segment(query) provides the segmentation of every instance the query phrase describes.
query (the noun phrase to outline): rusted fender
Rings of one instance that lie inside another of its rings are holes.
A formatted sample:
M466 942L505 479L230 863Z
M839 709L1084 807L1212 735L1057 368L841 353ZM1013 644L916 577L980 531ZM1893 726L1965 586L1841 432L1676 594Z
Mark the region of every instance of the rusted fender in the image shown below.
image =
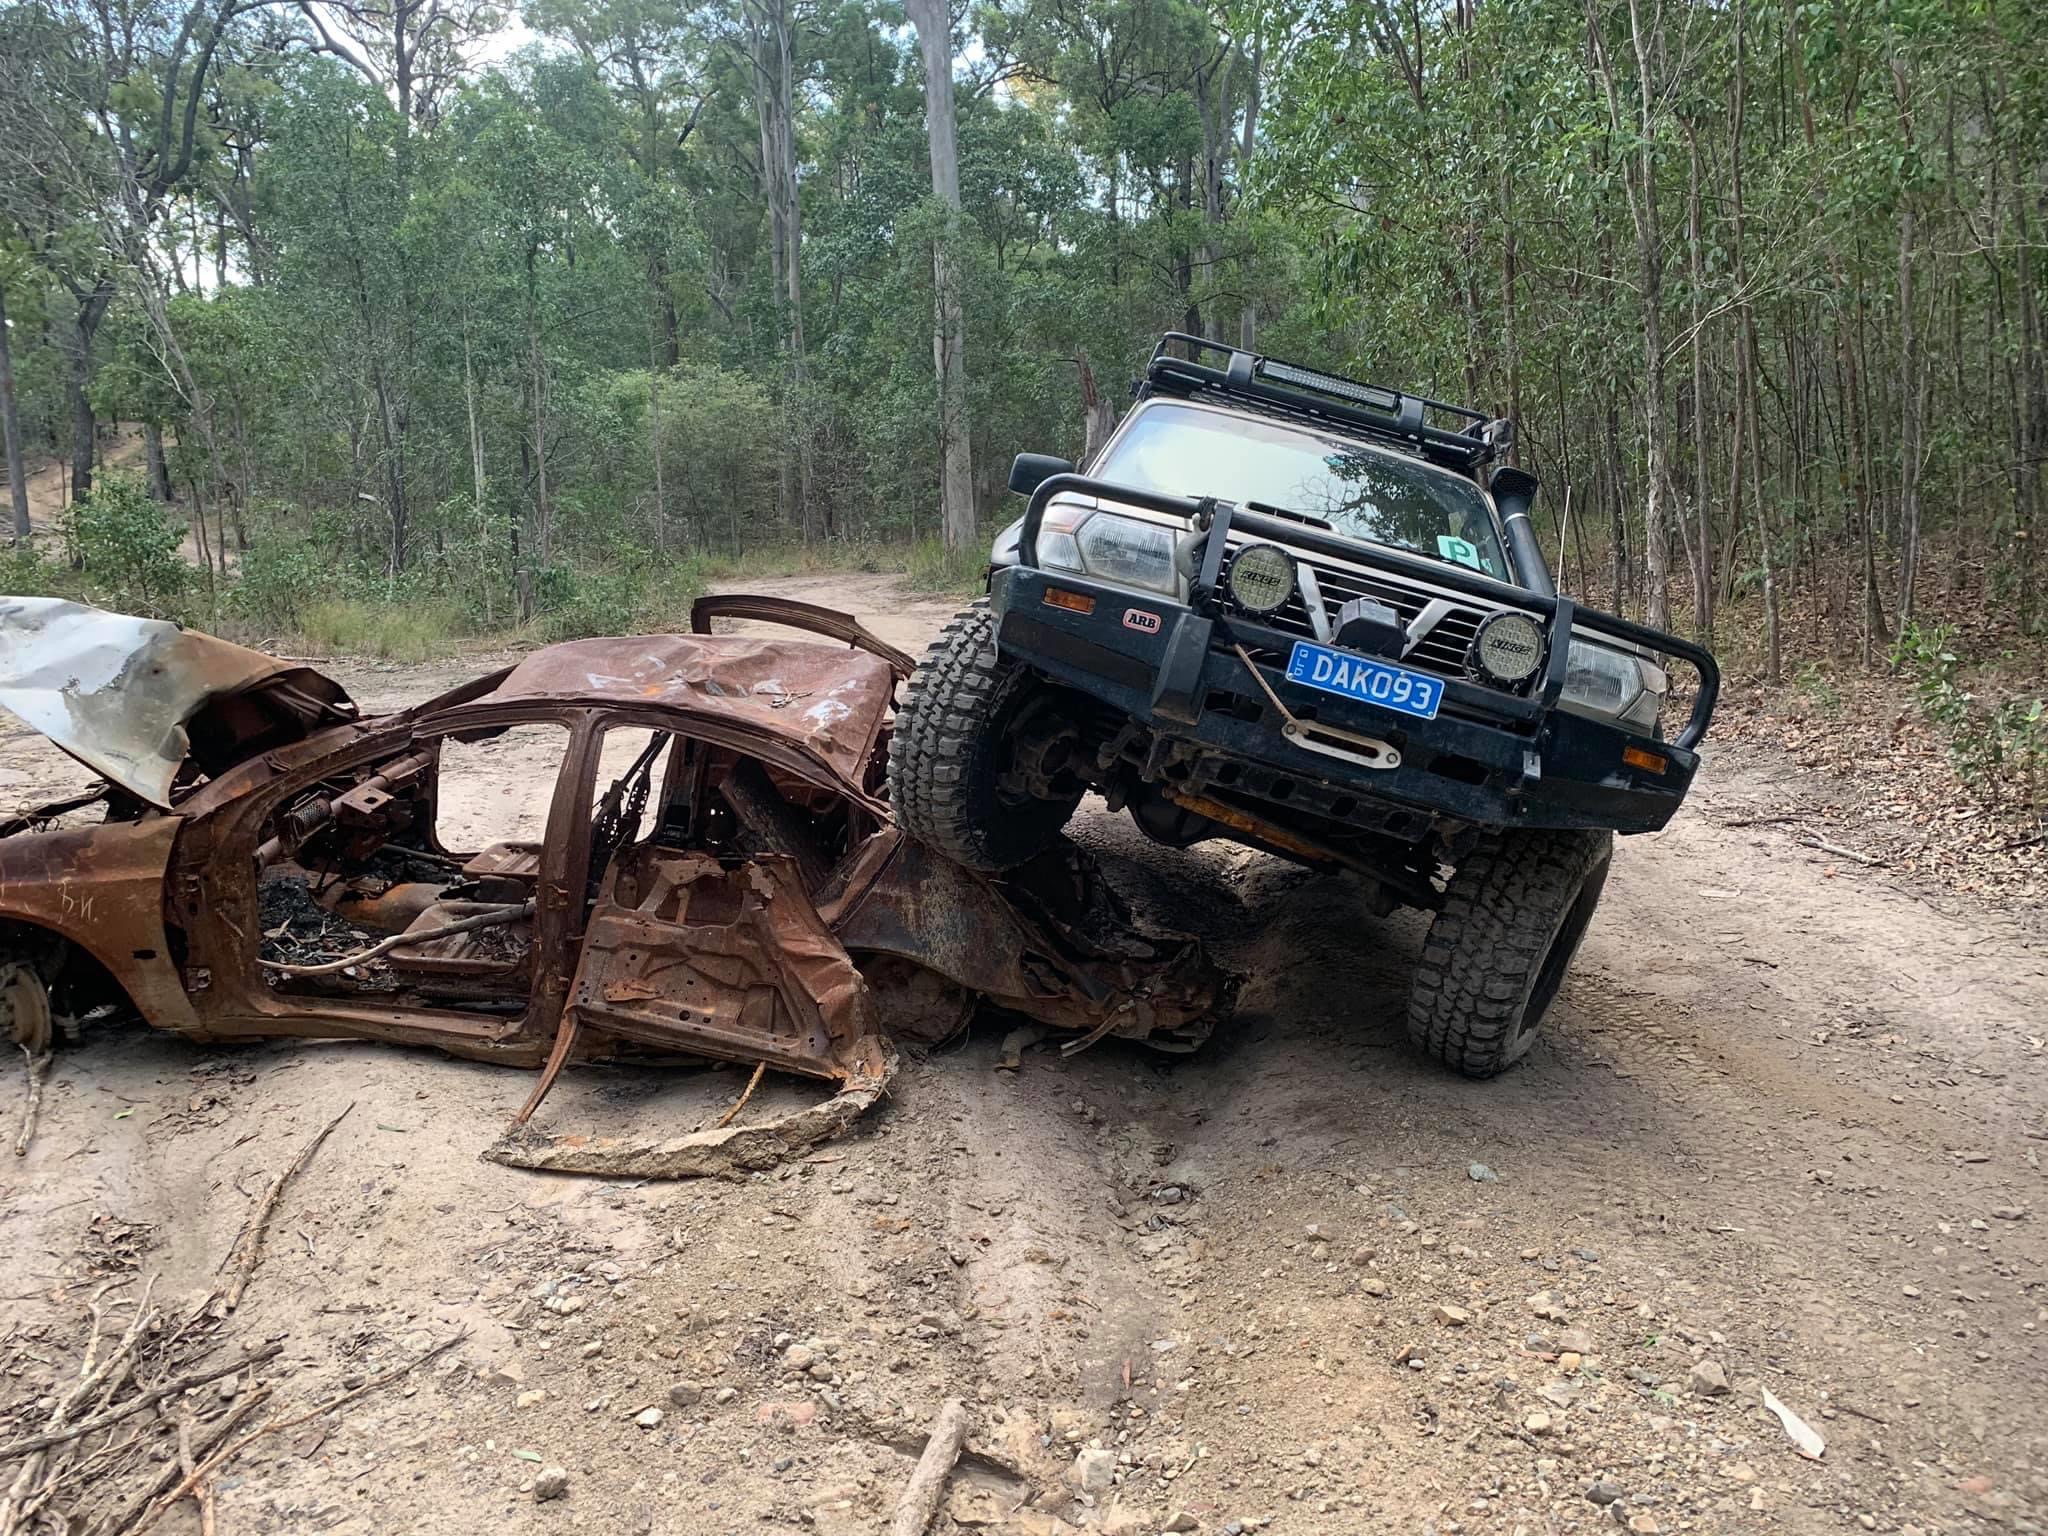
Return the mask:
M846 1130L883 1096L898 1069L898 1053L884 1044L877 1073L851 1080L835 1095L786 1116L763 1123L697 1131L673 1138L654 1140L574 1135L545 1136L528 1127L508 1133L484 1152L484 1158L507 1166L596 1176L644 1178L737 1177L774 1166Z
M171 956L163 918L166 870L183 818L156 815L139 821L110 823L89 828L18 834L0 840L0 919L21 922L64 937L101 962L151 1025L172 1030L195 1031L200 1025Z

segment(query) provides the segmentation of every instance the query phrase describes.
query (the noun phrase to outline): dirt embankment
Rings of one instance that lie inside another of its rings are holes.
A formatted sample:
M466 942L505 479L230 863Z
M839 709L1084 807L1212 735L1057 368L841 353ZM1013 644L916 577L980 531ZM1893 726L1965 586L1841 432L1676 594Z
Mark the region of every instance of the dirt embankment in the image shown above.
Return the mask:
M4 1365L17 1406L73 1368L84 1299L105 1274L161 1273L160 1294L203 1294L264 1182L343 1101L358 1104L289 1194L233 1330L245 1344L280 1337L279 1395L310 1404L458 1329L469 1337L414 1379L351 1403L323 1432L254 1446L218 1491L222 1531L877 1532L943 1397L970 1400L978 1452L935 1529L1387 1532L2038 1530L2048 1517L2048 1250L2040 1158L2048 1149L2048 957L2039 938L1989 908L1920 894L1752 819L1788 793L1769 763L1725 753L1668 832L1622 844L1604 907L1547 1033L1529 1061L1490 1085L1451 1079L1406 1049L1400 1012L1423 921L1369 916L1346 885L1231 849L1170 855L1096 807L1076 828L1151 920L1197 931L1249 978L1236 1021L1194 1058L1168 1062L1116 1044L1001 1070L999 1024L907 1068L894 1102L820 1157L738 1185L630 1186L509 1171L475 1157L531 1086L525 1075L382 1047L281 1044L221 1053L146 1035L103 1036L61 1058L31 1155L5 1172ZM543 1111L551 1129L693 1124L731 1102L740 1073L574 1071ZM916 648L947 612L880 577L773 584L856 612L894 642ZM335 669L373 707L425 697L473 667ZM0 739L0 800L67 777L32 740ZM1804 1460L1760 1400L1766 1388L1826 1438L1822 1460ZM533 1499L541 1462L567 1470L562 1499Z

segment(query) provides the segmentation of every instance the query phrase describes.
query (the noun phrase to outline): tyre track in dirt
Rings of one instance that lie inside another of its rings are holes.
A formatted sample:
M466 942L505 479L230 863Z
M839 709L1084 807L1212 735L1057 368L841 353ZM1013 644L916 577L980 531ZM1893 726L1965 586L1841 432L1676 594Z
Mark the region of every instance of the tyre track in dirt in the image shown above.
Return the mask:
M1513 1073L1485 1085L1451 1078L1410 1051L1402 1015L1422 919L1370 916L1350 885L1232 849L1161 850L1091 801L1075 827L1144 916L1200 934L1247 979L1237 1020L1192 1058L1167 1060L1113 1041L1066 1060L1044 1047L999 1071L1003 1020L910 1063L885 1109L813 1159L734 1186L627 1186L525 1174L474 1160L529 1085L521 1075L381 1048L269 1046L229 1053L156 1038L94 1040L62 1061L34 1152L7 1191L18 1330L67 1326L76 1304L57 1291L98 1212L152 1219L167 1286L204 1287L272 1157L346 1096L362 1104L306 1176L243 1314L251 1337L288 1334L293 1389L312 1397L448 1326L474 1335L414 1396L369 1399L314 1450L279 1447L221 1493L224 1529L421 1530L712 1532L785 1528L858 1536L877 1530L938 1401L959 1393L976 1406L976 1448L1038 1480L1039 1508L978 1462L963 1474L977 1531L1156 1530L1183 1508L1208 1532L1269 1515L1278 1533L1618 1530L1583 1489L1611 1479L1625 1515L1670 1531L2038 1530L2048 1468L2040 1065L2048 980L2040 939L1996 914L1809 853L1781 831L1722 826L1784 797L1767 764L1711 760L1693 800L1667 833L1620 842L1606 900L1543 1041ZM738 1092L738 1073L571 1072L548 1103L552 1125L602 1132L713 1117ZM952 605L903 595L889 578L823 576L756 586L851 609L894 643L918 650ZM487 664L335 670L381 707L425 697ZM1823 1462L1802 1462L1756 1398L1764 1384L1828 1436ZM1062 1475L1091 1440L1120 1458L1114 1488L1075 1502ZM570 1468L569 1498L535 1505L528 1452ZM0 772L40 786L64 775L10 740ZM1704 1399L1686 1388L1696 1356L1722 1362L1736 1390ZM1536 1317L1527 1298L1547 1290L1561 1320Z

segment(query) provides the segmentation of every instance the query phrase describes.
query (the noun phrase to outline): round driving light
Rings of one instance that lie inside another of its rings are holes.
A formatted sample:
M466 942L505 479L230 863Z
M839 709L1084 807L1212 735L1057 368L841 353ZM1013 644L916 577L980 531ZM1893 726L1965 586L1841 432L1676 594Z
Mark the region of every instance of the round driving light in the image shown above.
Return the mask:
M1471 669L1485 681L1500 687L1512 687L1525 681L1537 671L1543 660L1545 640L1541 626L1528 615L1512 611L1499 611L1485 619L1476 630L1469 654Z
M1253 613L1266 614L1280 608L1294 592L1295 572L1293 559L1279 547L1269 544L1252 544L1241 549L1232 560L1228 580L1231 595L1240 606Z

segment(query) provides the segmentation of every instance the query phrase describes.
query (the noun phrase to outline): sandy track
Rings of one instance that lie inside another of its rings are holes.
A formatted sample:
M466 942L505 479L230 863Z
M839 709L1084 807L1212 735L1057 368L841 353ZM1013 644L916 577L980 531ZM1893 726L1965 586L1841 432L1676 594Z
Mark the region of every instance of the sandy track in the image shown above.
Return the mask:
M1229 849L1170 855L1098 809L1076 826L1146 914L1203 934L1248 980L1237 1021L1194 1059L1166 1062L1119 1044L997 1072L999 1023L909 1068L892 1105L819 1160L741 1185L624 1186L514 1172L475 1159L529 1086L525 1076L382 1047L276 1045L222 1053L150 1036L101 1037L61 1059L33 1153L6 1177L9 1396L33 1395L67 1354L107 1217L152 1227L140 1261L172 1295L203 1290L267 1173L348 1098L359 1104L294 1191L235 1328L246 1340L285 1335L283 1393L298 1402L459 1326L472 1337L412 1391L363 1400L322 1440L254 1453L222 1495L223 1530L875 1531L942 1396L968 1395L988 1453L1054 1483L1090 1439L1129 1461L1091 1509L977 1472L953 1513L1013 1530L1155 1529L1183 1509L1208 1532L1267 1518L1276 1532L1618 1530L1585 1488L1606 1479L1640 1530L2036 1530L2048 1500L2048 1364L2040 1155L2048 1149L2048 960L2039 940L1990 912L1922 897L1739 820L1786 793L1767 763L1717 761L1671 830L1622 844L1606 901L1543 1045L1503 1081L1463 1083L1408 1052L1400 1012L1421 919L1370 917L1344 884ZM582 1071L563 1082L543 1115L555 1129L693 1124L730 1102L739 1074ZM918 649L949 611L880 577L821 577L763 586L852 609L895 643ZM422 698L486 663L334 671L373 707ZM34 742L0 740L0 799L68 777ZM1802 1461L1757 1399L1763 1386L1809 1419L1830 1442L1823 1462ZM567 1499L535 1505L524 1450L570 1470ZM1700 1356L1722 1365L1734 1391L1696 1397L1687 1376ZM817 1375L797 1375L778 1337L812 1349Z

